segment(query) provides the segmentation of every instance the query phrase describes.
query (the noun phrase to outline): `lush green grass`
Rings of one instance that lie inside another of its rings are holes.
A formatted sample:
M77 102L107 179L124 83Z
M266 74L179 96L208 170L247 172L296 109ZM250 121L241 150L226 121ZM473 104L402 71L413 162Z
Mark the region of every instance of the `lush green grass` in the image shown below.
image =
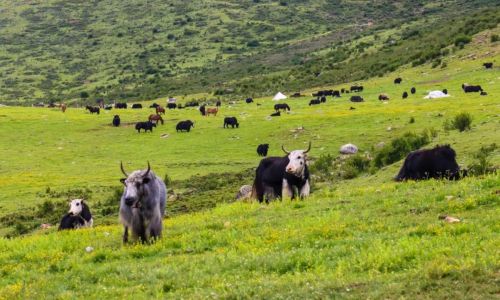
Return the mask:
M262 206L255 203L221 204L213 210L166 218L164 238L154 245L121 246L121 226L99 226L105 222L98 218L94 229L58 233L51 229L12 239L0 238L0 298L130 298L135 297L214 298L494 298L498 295L499 251L499 174L467 178L457 182L437 181L394 183L391 178L398 172L399 162L371 174L347 181L317 183L312 196L304 201L284 201ZM313 144L312 159L328 153L336 154L340 145L350 142L373 154L375 145L411 131L433 128L439 133L430 145L448 143L456 150L458 163L467 167L480 147L498 141L498 97L500 90L498 70L482 70L481 62L500 58L498 46L483 42L481 34L447 61L447 67L434 69L427 65L416 68L404 68L389 76L363 82L365 103L350 103L345 96L318 106L307 106L309 98L288 99L293 112L268 121L274 103L268 98L256 99L261 106L244 104L224 105L217 117L202 118L195 109L168 111L166 124L157 128L153 134L137 134L131 125L113 129L110 124L113 114L120 113L123 123L144 120L152 109L103 112L99 117L71 107L65 114L57 110L34 108L0 107L0 202L3 214L26 211L52 197L47 187L57 192L89 188L92 192L89 202L92 208L109 197L114 187L119 187L119 163L122 159L128 169L143 168L148 159L160 177L167 173L173 180L192 179L192 175L240 171L257 166L256 146L264 141L271 144L270 155L280 155L281 142L289 148L302 148L310 139ZM473 116L472 130L463 132L443 130L444 121L464 110ZM459 89L462 82L482 85L489 95L465 94ZM189 119L196 121L192 133L175 133L176 120ZM447 88L452 97L432 100L422 99L426 91ZM238 116L240 129L221 129L224 115ZM447 224L437 218L444 213L463 219L460 224ZM417 94L401 101L400 94L412 86L417 87ZM392 98L386 105L376 99L380 92L387 92ZM391 81L397 76L403 77L403 85L395 86ZM498 150L492 154L492 163L500 165ZM94 252L85 253L86 246L93 246ZM233 191L249 181L234 184ZM304 125L304 132L290 131ZM3 227L2 234L12 229ZM168 132L168 139L159 137Z

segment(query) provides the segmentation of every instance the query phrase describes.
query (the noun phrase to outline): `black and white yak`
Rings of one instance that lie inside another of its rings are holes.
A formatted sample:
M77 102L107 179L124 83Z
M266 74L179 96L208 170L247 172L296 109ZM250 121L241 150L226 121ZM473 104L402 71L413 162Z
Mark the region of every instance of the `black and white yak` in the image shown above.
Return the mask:
M275 198L282 198L284 195L293 199L296 197L297 191L300 198L308 197L310 193L309 171L307 164L307 154L310 150L311 144L310 142L307 150L296 150L289 152L282 146L282 150L288 155L284 157L270 157L262 159L256 171L252 194L260 202L266 201L266 203Z
M155 240L161 237L162 233L162 220L165 213L167 188L164 182L152 171L148 161L148 168L145 170L137 170L129 174L126 173L121 162L121 170L125 177L120 180L124 185L124 191L121 198L119 212L120 220L124 227L123 243L127 243L129 239L129 229L134 240L138 239L144 243L151 239Z
M75 199L70 202L70 208L67 214L63 216L61 220L60 225L58 230L72 229L76 229L84 227L92 227L93 223L93 219L89 208L87 204L81 199Z

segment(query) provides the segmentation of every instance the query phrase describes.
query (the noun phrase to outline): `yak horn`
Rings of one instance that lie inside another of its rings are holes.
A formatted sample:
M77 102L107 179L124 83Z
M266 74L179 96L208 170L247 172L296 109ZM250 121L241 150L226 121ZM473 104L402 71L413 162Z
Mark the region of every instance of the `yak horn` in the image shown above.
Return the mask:
M282 146L282 150L287 154L291 153L285 149L283 144Z
M151 167L150 169L150 164L148 160L148 168L146 172L143 176L144 177L145 177L149 174Z
M128 175L125 171L121 160L120 164L121 170L123 174L127 177L128 177Z
M310 151L311 147L311 141L309 141L309 144L308 149L303 152L304 153L306 153Z

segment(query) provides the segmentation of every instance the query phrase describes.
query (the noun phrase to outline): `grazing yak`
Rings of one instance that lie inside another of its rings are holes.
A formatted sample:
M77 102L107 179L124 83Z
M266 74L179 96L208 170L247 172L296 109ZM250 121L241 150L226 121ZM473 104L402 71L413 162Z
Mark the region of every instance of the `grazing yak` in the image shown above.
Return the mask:
M129 174L126 173L121 162L121 170L125 177L120 180L124 186L124 190L120 202L120 207L119 212L120 220L124 227L123 242L127 244L129 235L130 228L133 240L138 239L143 243L152 239L153 241L161 237L162 231L162 220L165 214L167 189L165 184L151 169L149 162L147 170L137 170Z
M487 63L483 63L483 66L487 69L491 69L493 67L493 63L491 62L485 62Z
M321 103L320 100L316 99L312 99L311 101L310 99L309 106L314 105L319 105Z
M136 123L135 128L138 132L139 134L141 129L144 129L144 132L146 132L149 130L152 134L153 128L154 127L156 127L156 124L151 122L152 121L149 121L145 122L140 122Z
M415 94L416 92L416 88L414 87L412 87L410 91L412 93L410 94Z
M362 92L364 88L362 87L364 86L359 86L355 85L357 86L351 86L350 89L351 92Z
M199 106L199 102L197 101L191 100L193 101L186 102L185 107L195 107Z
M389 100L389 96L386 94L380 94L378 98L380 101L385 101Z
M113 106L110 104L107 105L103 108L106 110L112 110Z
M223 128L229 128L229 126L232 126L233 129L236 125L236 128L239 128L239 124L236 117L225 117L224 119L224 123Z
M322 96L320 99L321 104L322 103L325 103L327 99L326 100L326 96Z
M200 112L202 116L205 116L206 114L206 105L204 104L200 106L199 109Z
M186 120L184 121L180 121L176 126L176 130L177 132L182 131L180 132L185 131L190 132L191 127L194 128L194 123L190 120Z
M400 84L402 82L402 78L399 77L394 80L394 84Z
M89 106L87 104L86 109L92 114L94 114L95 113L99 115L100 113L100 109L99 107L95 107Z
M340 92L339 90L334 90L332 94L333 97L341 97Z
M412 151L406 158L395 180L400 181L411 179L416 180L434 178L460 179L460 169L455 159L456 155L455 151L448 145L440 146L439 145L432 149Z
M284 103L279 103L281 104L275 104L274 107L275 111L278 112L281 110L288 111L286 110L290 111L290 108L288 104Z
M447 95L448 94L448 90L446 89L444 89L442 90L443 94Z
M278 110L277 112L271 114L270 116L272 117L281 116L281 114Z
M245 100L247 104L253 103L253 101L254 103L253 98L249 98L251 97L248 98Z
M148 107L151 108L156 108L160 106L159 104L155 103L152 104Z
M127 109L127 103L115 103L115 109Z
M300 199L310 195L309 171L307 165L307 154L310 150L311 144L310 142L307 150L297 150L289 152L282 146L282 150L287 154L285 157L270 157L262 159L257 168L252 194L262 203L265 199L266 203L275 198L282 198L283 193L294 200L296 193L295 188L297 188Z
M267 156L268 151L269 147L269 144L260 144L259 146L258 144L257 150L257 154L260 156L265 156L263 157Z
M293 94L289 97L297 98L298 97L302 97L301 93L299 92L297 92Z
M88 206L82 199L75 199L70 202L70 208L68 212L62 219L60 223L59 230L70 229L75 229L83 227L92 227L93 223L93 219Z
M161 107L162 106L158 106L154 109L156 109L156 114L160 115L162 112L165 116L166 113L165 108Z
M408 98L408 94L405 90L405 92L403 92L402 97L404 99Z
M115 115L113 119L112 123L114 127L118 127L119 126L121 121L119 115Z
M220 107L221 105L221 101L219 100L217 101L216 102L216 107Z
M177 108L177 104L175 103L167 103L167 107L170 111L170 109L174 109Z
M142 109L142 104L138 103L134 104L133 104L131 108L134 109Z
M356 96L351 96L350 101L353 102L362 102L365 100L360 96L358 96L354 95Z
M63 104L60 105L61 110L64 114L67 108L67 105L63 103Z
M483 91L483 90L480 85L474 85L462 84L462 89L463 89L465 93L475 92L479 92Z

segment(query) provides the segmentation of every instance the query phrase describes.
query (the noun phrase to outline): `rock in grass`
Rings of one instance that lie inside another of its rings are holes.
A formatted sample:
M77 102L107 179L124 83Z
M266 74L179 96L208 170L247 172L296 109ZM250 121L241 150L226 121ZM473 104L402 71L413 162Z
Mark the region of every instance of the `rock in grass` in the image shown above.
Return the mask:
M89 253L93 252L94 248L90 246L87 246L85 249L86 252Z
M439 218L440 219L448 223L456 223L461 222L461 220L457 218L445 215L440 215Z

